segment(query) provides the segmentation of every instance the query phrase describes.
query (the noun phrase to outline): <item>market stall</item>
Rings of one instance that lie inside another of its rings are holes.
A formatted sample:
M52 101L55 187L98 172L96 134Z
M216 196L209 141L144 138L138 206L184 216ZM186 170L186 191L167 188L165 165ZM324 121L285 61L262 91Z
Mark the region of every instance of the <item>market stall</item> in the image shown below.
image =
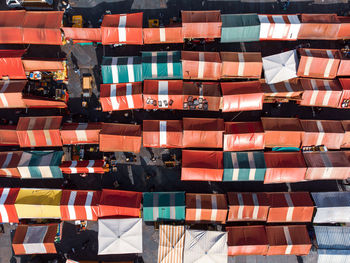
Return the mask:
M167 148L182 148L182 140L183 136L182 135L183 129L182 120L143 120L143 136L142 134L143 142L143 147Z
M0 152L0 177L20 177L20 174L17 168L21 159L22 155L23 152L19 151L14 151L10 152Z
M1 50L0 53L0 78L6 79L7 78L8 79L5 83L9 84L9 80L13 80L20 79L24 80L27 78L24 69L21 58L25 52L25 50ZM4 89L4 85L2 89L3 90Z
M299 20L298 15L258 15L260 23L260 36L259 41L268 40L282 40L297 41L298 35L301 25Z
M0 125L0 146L19 146L19 143L16 131L16 125Z
M101 43L102 41L102 33L100 28L88 28L68 27L62 27L61 29L63 30L65 39L68 40L72 41L74 43Z
M171 225L159 225L159 235L158 258L158 263L179 263L183 262L183 255L185 236L185 230L184 226L178 225L177 226Z
M63 161L60 166L62 173L69 174L76 174L81 173L79 174L96 173L102 174L105 172L104 169L104 164L105 164L104 160L87 160L77 161L73 160L75 161Z
M261 88L264 94L264 102L266 103L283 102L295 101L299 102L301 100L303 92L304 91L300 84L300 82L298 78L294 78L287 81L284 81L273 84L268 84L264 82L266 81L261 81Z
M168 26L162 27L147 28L143 28L143 40L144 44L156 44L175 43L182 43L184 42L182 32L182 26L177 24L176 24Z
M64 123L61 128L60 133L63 144L64 145L89 144L99 144L99 135L102 125L102 123Z
M6 223L17 223L19 222L16 209L15 207L15 203L17 196L19 192L19 188L0 188L0 207L1 205L0 214L0 222L1 224Z
M221 92L219 83L213 82L183 82L183 105L182 109L187 110L194 110L215 111L219 111L221 103Z
M0 81L0 108L25 108L26 106L22 98L22 92L26 85L27 81L25 80L4 80Z
M339 78L340 84L341 84L342 92L341 96L339 101L338 108L347 109L349 109L350 107L350 79L348 78Z
M181 51L167 51L147 52L143 51L142 54L142 71L143 79L182 79L182 72Z
M341 148L350 148L350 120L344 120L342 121L341 121L343 129L344 129L345 133L341 146Z
M301 14L301 25L300 30L298 35L298 39L325 40L334 40L338 39L338 34L340 27L340 22L336 14Z

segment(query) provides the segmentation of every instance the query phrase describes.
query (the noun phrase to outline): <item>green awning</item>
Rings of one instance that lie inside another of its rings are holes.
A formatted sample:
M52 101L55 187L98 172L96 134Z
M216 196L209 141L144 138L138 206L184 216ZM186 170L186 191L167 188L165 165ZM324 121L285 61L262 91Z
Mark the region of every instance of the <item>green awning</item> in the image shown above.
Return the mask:
M266 170L266 166L264 158L264 152L224 152L224 170L223 181L264 181L265 174Z
M143 217L144 221L157 221L180 220L185 220L185 192L143 192Z
M221 43L240 42L246 42L259 41L260 27L260 22L257 14L227 14L221 15L222 21L222 26Z

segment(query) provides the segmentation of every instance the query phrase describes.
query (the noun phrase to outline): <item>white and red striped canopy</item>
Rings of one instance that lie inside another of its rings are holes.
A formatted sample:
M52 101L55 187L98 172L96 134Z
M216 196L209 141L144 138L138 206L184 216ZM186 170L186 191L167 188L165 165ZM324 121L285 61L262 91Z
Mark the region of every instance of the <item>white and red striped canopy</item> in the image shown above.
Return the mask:
M167 148L182 148L182 135L183 129L181 120L143 120L143 143L144 147Z
M61 172L67 174L88 173L104 173L103 164L104 166L104 161L102 160L84 160L82 161L64 161L60 166Z
M260 40L297 40L298 35L301 25L299 20L298 15L259 15L260 25Z
M64 123L61 130L60 131L62 141L64 145L73 144L98 144L99 142L99 135L102 125L102 123Z
M19 188L0 188L0 223L18 223L18 217L17 212L14 205L19 191Z

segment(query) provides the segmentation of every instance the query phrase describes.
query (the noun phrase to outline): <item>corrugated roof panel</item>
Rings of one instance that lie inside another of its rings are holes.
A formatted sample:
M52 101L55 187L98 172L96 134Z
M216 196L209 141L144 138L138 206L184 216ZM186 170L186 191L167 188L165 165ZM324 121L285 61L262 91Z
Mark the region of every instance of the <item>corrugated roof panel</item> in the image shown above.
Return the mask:
M330 226L314 226L314 228L318 245L319 248L324 249L340 249L338 250L350 249L350 227Z

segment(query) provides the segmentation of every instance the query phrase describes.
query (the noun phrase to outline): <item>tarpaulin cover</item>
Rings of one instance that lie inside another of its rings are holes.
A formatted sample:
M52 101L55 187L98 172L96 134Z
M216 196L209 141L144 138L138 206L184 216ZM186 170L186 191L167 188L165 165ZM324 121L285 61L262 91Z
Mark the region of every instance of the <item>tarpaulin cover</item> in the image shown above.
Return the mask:
M23 101L26 106L26 108L67 108L67 104L64 101L60 100L51 99L44 97L29 95L23 95Z
M224 145L224 151L239 151L256 150L260 150L265 148L265 135L263 127L261 122L225 122Z
M144 109L174 109L179 110L183 109L183 100L184 102L183 93L183 80L144 80L143 87L143 91Z
M188 147L207 148L222 148L223 135L224 129L224 119L204 118L199 119L193 118L183 118L183 147L188 148Z
M141 201L142 197L142 193L138 192L128 191L115 190L103 189L99 205L98 217L140 217Z
M0 125L0 145L3 146L19 146L19 143L16 131L16 125Z
M200 181L222 181L223 175L223 152L215 151L202 151L186 150L182 150L182 161L181 176L181 180Z
M224 158L224 170L223 181L264 181L265 174L266 168L264 157L264 153L258 151L254 152L223 152Z
M47 147L62 146L62 143L59 129L60 129L62 118L62 116L47 116L45 117L20 117L17 127L17 134L20 146L21 147Z
M337 73L340 62L341 55L338 50L324 49L299 49L300 58L300 62L298 68L297 74L299 77L320 78L332 79L336 78Z
M11 152L0 152L0 177L21 177L17 168L22 156L22 152L18 151L15 151Z
M222 24L220 10L213 10L211 11L181 11L182 23L182 28L183 38L221 38L221 28Z
M227 202L225 194L198 194L186 193L186 222L210 222L225 223L227 215Z
M102 123L102 128L100 132L100 151L107 152L121 151L122 152L132 152L136 153L140 152L141 144L141 125L126 124Z
M182 72L181 51L157 51L155 52L142 52L142 74L144 79L182 79Z
M121 83L138 82L143 81L142 72L141 57L137 56L133 56L129 57L103 57L101 66L101 70L103 82L105 84Z
M103 174L104 172L104 167L103 169L104 164L104 160L83 160L81 161L65 161L61 163L60 168L62 172L63 173L67 174L88 173L98 173Z
M221 61L220 57L219 52L208 52L186 51L182 51L181 54L183 75L183 79L191 79L212 80L216 80L220 79L221 71Z
M334 40L338 38L338 34L340 27L340 23L338 18L336 14L301 14L301 25L300 30L298 35L298 39L309 39L330 40Z
M41 218L54 218L61 219L60 204L62 190L48 189L31 189L21 188L19 192L15 202L15 206L19 219L23 219L26 218L30 219Z
M0 53L0 78L2 78L6 77L10 79L27 79L24 69L21 59L21 58L25 52L25 50L1 50Z
M293 41L297 40L299 31L301 26L298 15L258 15L260 23L260 40L289 40Z
M266 221L269 210L270 204L270 200L266 193L244 193L228 192L227 195L228 196L229 212L227 222L245 221Z
M184 259L183 263L209 262L214 263L227 263L228 261L227 233L227 232L214 231L198 230L185 230L185 237Z
M138 13L128 14L104 15L101 26L102 38L102 45L115 44L127 44L142 45L143 41L142 35L143 13L142 12Z
M22 92L26 85L27 81L25 80L7 80L3 81L0 81L0 108L25 108L25 105L22 99Z
M350 59L347 58L343 55L341 55L341 58L339 66L337 70L337 76L350 76Z
M304 132L302 140L302 146L306 146L323 145L327 147L327 149L340 149L341 144L344 138L345 132L342 126L341 121L323 120L300 120Z
M341 84L342 91L338 106L338 108L345 108L349 109L350 107L349 103L350 99L350 78L339 78L339 81Z
M299 182L304 180L307 168L302 154L301 152L264 152L265 161L267 169L266 171L264 183L286 183Z
M303 130L300 123L299 119L295 118L270 118L262 117L261 119L263 128L265 132L265 147L294 147L298 148L300 147L303 134Z
M1 206L0 213L0 223L18 223L18 219L17 212L14 205L19 191L19 188L0 188L0 208Z
M149 28L143 28L143 40L144 44L154 44L173 43L182 43L184 42L182 34L182 27L180 26L171 26L171 27Z
M350 242L349 238L350 234L350 227L342 226L314 226L315 233L318 247L319 249L323 249L346 250L350 250Z
M268 255L308 255L312 245L309 236L307 229L305 225L290 225L288 226L267 226L266 230L269 246Z
M123 110L138 109L143 108L142 83L143 82L136 82L132 83L107 84L100 84L100 100L102 108L102 111L114 111Z
M55 241L59 226L59 224L46 224L44 225L19 225L16 230L12 242L12 247L15 255L43 254L56 254Z
M265 227L257 225L257 226L243 226L226 227L226 231L228 232L228 256L251 255L266 255L268 250L268 242L266 234Z
M342 88L338 80L331 80L309 79L300 79L301 85L304 90L300 104L300 105L305 106L333 107L338 107L342 93Z
M221 78L254 78L258 79L261 77L262 69L262 60L261 53L255 52L220 52L220 56L222 61Z
M340 26L337 37L339 39L349 39L350 37L350 20L348 16L337 16L337 17L340 22Z
M304 177L308 180L322 180L347 179L350 175L350 162L344 152L340 151L336 151L334 152L304 152L303 155L308 168L307 167L306 177Z
M191 110L200 109L200 104L201 106L200 100L202 100L202 104L201 109L211 111L219 111L222 97L221 95L221 91L219 83L215 82L183 82L183 95L184 102L183 109L187 110ZM198 106L194 105L196 99L198 102ZM205 104L206 106L208 108L205 108ZM184 104L187 103L187 106ZM192 105L188 104L192 103Z
M185 220L185 192L143 192L143 221L165 221L172 220L170 221L181 220Z
M102 123L64 123L60 131L62 141L64 145L75 144L99 144L99 135L102 125Z
M222 43L237 42L246 42L259 41L260 23L259 19L257 14L221 14L222 23L221 40Z
M316 212L315 216L313 220L314 223L350 223L350 192L313 192L311 194L316 206Z
M71 40L79 42L93 42L97 43L102 41L102 37L101 30L100 28L87 28L67 27L62 27L62 29L64 33L65 38Z
M158 263L183 263L183 255L185 235L185 230L184 226L178 225L177 226L173 225L159 225L159 235L158 258Z
M92 220L96 221L98 216L98 206L100 199L100 191L72 190L63 190L60 204L60 208L62 217L61 219L62 221L85 220Z
M309 193L307 192L288 192L284 193L269 193L268 196L270 200L270 207L267 222L270 223L299 222L311 222L312 220L314 209L314 205Z
M182 120L143 120L143 147L168 148L182 148L182 133L183 129L182 124Z
M343 128L345 132L345 133L342 144L341 143L341 148L350 148L350 120L345 120L341 121Z
M297 100L301 99L301 96L303 92L303 88L301 86L298 78L295 78L288 81L279 82L274 84L267 84L264 82L262 82L261 87L264 94L265 99L297 99Z
M261 110L263 105L263 93L261 89L260 81L246 81L244 82L221 82L221 87L223 95L223 106L222 111L225 112L250 111L251 110Z

